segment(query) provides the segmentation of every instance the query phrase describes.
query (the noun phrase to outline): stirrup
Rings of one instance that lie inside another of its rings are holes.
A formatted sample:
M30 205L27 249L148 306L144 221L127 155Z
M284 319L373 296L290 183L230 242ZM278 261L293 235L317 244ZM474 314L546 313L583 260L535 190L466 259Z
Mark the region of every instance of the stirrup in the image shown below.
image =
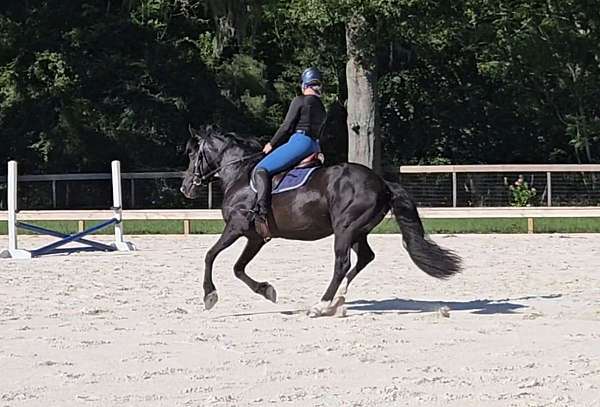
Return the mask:
M268 217L264 215L260 215L257 211L255 214L254 221L255 227L257 232L263 239L266 243L272 239L271 232L268 225Z

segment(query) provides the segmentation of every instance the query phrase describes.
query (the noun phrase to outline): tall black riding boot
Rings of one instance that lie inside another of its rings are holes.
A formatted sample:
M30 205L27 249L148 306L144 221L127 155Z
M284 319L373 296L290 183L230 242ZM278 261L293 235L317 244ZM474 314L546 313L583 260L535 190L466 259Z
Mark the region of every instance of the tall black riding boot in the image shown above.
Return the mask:
M257 198L255 223L258 233L267 241L272 237L268 225L268 216L271 206L271 192L272 184L270 175L264 168L259 168L254 171L253 177L254 185L257 191Z

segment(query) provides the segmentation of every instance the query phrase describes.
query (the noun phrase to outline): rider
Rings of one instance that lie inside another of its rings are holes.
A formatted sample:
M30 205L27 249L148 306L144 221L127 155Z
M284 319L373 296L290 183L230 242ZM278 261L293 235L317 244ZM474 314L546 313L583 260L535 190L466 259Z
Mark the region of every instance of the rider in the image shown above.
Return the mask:
M321 74L317 68L311 67L304 70L301 76L301 83L302 95L295 97L291 103L284 121L270 141L264 146L263 151L267 155L257 165L253 174L254 185L257 191L257 205L255 221L262 234L268 234L267 221L267 216L271 206L271 176L277 173L292 167L308 156L319 151L318 137L322 126L326 118L326 110L320 98L321 94ZM288 141L282 144L283 138L291 134Z

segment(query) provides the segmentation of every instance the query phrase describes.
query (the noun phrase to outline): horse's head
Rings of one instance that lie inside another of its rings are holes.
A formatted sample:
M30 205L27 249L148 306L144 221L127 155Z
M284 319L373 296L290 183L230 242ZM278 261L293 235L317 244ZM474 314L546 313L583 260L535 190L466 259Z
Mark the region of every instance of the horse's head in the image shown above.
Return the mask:
M215 169L219 167L220 153L219 148L215 144L213 134L217 131L211 126L206 126L198 130L194 129L190 125L189 130L191 136L187 143L185 152L188 156L189 160L188 168L185 172L183 181L180 190L187 198L194 199L198 197L200 192L200 187L210 181L215 175Z

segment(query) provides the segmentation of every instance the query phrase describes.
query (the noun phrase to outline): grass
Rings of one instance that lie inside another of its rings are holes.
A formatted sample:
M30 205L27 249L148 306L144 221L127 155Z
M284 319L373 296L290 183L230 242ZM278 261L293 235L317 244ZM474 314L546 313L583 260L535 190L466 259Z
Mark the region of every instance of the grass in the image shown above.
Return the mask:
M42 227L56 231L61 233L68 234L77 232L78 228L78 221L37 221L33 222L27 221L27 223ZM3 220L0 224L0 235L4 235L8 233L7 230L7 222ZM35 233L33 233L19 228L19 234L26 235L31 235Z
M600 218L572 218L565 222L568 219L560 218L541 218L535 220L535 231L539 233L595 233L600 232Z
M527 219L497 218L490 218L488 219L424 219L423 222L426 232L431 234L440 233L527 233ZM399 229L394 219L384 219L375 229L373 233L399 233ZM600 224L598 229L600 232Z
M527 233L527 219L491 218L489 219L427 219L423 221L427 233ZM600 218L537 218L534 222L534 230L538 233L600 233ZM133 220L124 222L125 234L183 234L183 221L161 220ZM190 234L218 234L222 232L224 224L221 220L190 221ZM79 224L75 221L41 221L30 223L68 234L77 232ZM386 219L375 228L374 233L383 234L400 232L394 219ZM7 234L7 224L4 220L0 225L0 234ZM98 232L98 234L113 234L113 226ZM86 221L85 228L90 227L98 223L94 221ZM21 229L18 233L27 234L32 234Z

